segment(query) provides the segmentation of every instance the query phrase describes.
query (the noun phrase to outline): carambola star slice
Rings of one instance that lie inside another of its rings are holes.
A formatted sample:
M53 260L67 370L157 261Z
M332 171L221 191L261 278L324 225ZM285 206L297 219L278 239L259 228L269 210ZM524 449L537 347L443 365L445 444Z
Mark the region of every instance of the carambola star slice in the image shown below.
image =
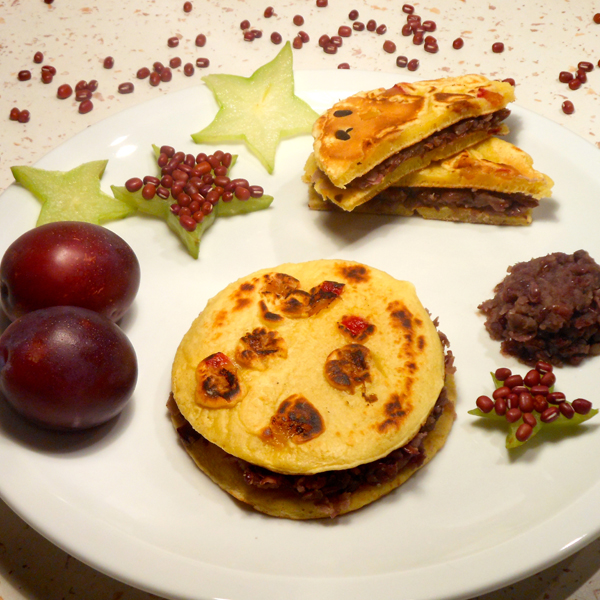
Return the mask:
M280 140L285 137L311 132L313 124L318 115L311 107L294 93L294 77L292 67L293 59L291 47L288 41L273 61L262 66L249 78L240 76L221 74L208 75L202 79L213 93L219 106L219 110L214 120L205 128L192 136L196 143L219 143L232 140L243 140L251 151L258 157L269 173L273 173L276 151Z
M103 192L100 188L100 180L108 163L106 159L85 163L67 172L45 170L28 166L16 166L10 168L17 182L34 194L42 206L36 225L59 221L83 221L96 224L125 217L136 211L131 206Z

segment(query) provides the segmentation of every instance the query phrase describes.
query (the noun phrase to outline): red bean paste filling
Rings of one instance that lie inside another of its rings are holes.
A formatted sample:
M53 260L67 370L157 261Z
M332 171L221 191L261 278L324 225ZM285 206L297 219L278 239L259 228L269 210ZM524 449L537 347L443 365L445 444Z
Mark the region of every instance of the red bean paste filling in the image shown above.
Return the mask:
M312 475L285 475L254 465L229 454L229 459L239 468L246 484L265 490L281 490L318 505L329 511L332 517L337 515L349 501L350 495L358 489L372 486L376 487L395 478L406 468L421 465L426 457L424 442L427 436L434 428L446 405L449 401L446 387L444 386L435 404L423 426L410 442L381 459L349 469L328 471ZM177 431L183 443L188 446L203 437L186 421ZM454 360L451 350L445 349L445 369L447 374L455 373ZM180 414L171 394L168 404L169 410L174 414ZM443 333L438 332L443 345L446 349L449 344L447 337Z
M422 156L440 146L449 144L478 131L486 131L491 134L496 132L496 128L510 115L510 110L505 108L493 113L477 117L464 119L442 130L437 132L391 156L376 166L370 171L352 181L348 186L360 189L366 189L378 184L391 172L397 168L403 162L415 156Z
M492 214L500 214L508 216L520 216L539 205L539 201L528 195L521 193L505 193L483 190L462 188L408 187L391 187L378 194L375 198L384 204L395 205L400 204L411 210L423 207L432 208L439 210L443 207L454 209L466 208Z
M586 357L600 354L600 266L582 249L571 255L558 252L516 264L508 269L509 275L494 288L495 296L479 305L479 309L486 315L485 326L492 339L501 341L501 351L505 354L514 356L528 365L534 365L539 359L558 366L565 364L577 365Z

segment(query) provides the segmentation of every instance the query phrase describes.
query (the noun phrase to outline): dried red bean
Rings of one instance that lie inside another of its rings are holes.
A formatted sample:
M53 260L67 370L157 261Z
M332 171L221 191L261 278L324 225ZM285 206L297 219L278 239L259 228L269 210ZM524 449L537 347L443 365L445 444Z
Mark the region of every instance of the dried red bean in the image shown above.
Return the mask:
M246 20L242 20L240 24L240 29L242 30L246 30L250 28L250 24L249 20L245 19Z
M425 20L427 21L423 21L422 25L425 30L426 31L430 32L434 32L437 28L437 26L435 22L431 20Z
M136 76L139 79L143 79L147 78L150 74L150 70L146 67L142 67L144 68L141 68L137 71Z
M378 35L382 35L386 33L387 31L387 27L385 24L381 24L375 30Z
M373 32L376 30L377 26L377 24L375 20L372 19L368 21L366 25L367 30Z
M595 13L593 17L593 22L597 24L600 24L600 13Z
M18 76L17 77L19 81L25 81L30 80L32 75L30 70L22 70L18 72Z
M264 190L261 186L255 185L253 185L249 187L251 196L253 198L259 198L263 196L264 194Z
M560 414L560 409L556 406L551 406L541 413L540 420L544 423L548 423L552 422L558 418Z
M301 49L303 45L302 39L298 36L297 36L293 39L292 44L293 48L297 49Z
M161 62L157 61L153 63L153 71L159 74L160 76L160 74L164 68L164 66Z
M409 71L415 71L418 69L419 65L419 60L417 59L413 59L409 61L407 67Z
M157 186L152 183L147 183L143 186L142 191L142 197L147 200L151 200L156 194L156 187Z
M575 78L568 83L568 87L572 90L576 90L580 88L581 84L581 82L579 79Z
M454 49L461 49L464 45L464 41L463 39L459 37L454 40L452 45Z
M539 384L541 377L540 373L536 369L531 369L524 377L523 381L526 386L531 387Z
M575 412L582 415L585 415L589 413L592 407L592 403L589 401L581 398L577 398L579 399L574 400L571 404Z
M171 81L172 77L172 72L170 68L169 67L165 67L161 73L160 78L162 82L167 82Z
M198 34L195 39L195 45L198 47L203 47L206 43L207 39L205 35L203 34Z
M521 417L522 415L521 411L517 408L512 408L508 409L505 416L508 422L511 423L517 422Z
M533 400L534 410L539 413L543 413L548 407L548 402L546 398L540 395L536 395Z
M264 12L264 17L267 18L271 18L274 14L274 8L271 6L270 6L266 8Z
M396 50L396 45L393 41L389 40L386 40L383 44L383 50L388 53L394 53Z
M300 15L296 15L293 17L293 21L294 25L299 26L303 25L304 23L304 18Z
M506 397L511 393L511 389L506 386L502 386L493 391L492 398L496 399L504 397Z
M510 408L518 408L519 406L519 395L514 393L510 393L507 397L506 396L509 407Z
M562 414L568 419L572 419L575 413L575 411L573 407L567 402L561 402L563 403L559 404L559 409L561 413Z
M494 374L495 379L496 379L503 382L507 380L512 374L511 370L507 368L503 367L496 369L496 370Z
M319 38L318 43L318 45L323 48L325 48L325 46L330 44L330 38L328 35L324 34Z
M537 425L537 420L535 416L530 412L523 414L523 422L533 428Z
M56 68L51 65L45 65L41 67L41 69L42 73L47 72L45 73L49 73L54 76L55 74L56 76Z
M413 44L416 45L422 45L424 42L424 37L422 33L415 33L413 37Z
M234 191L235 196L239 199L239 200L244 201L248 200L250 197L250 191L247 187L237 186Z
M48 84L52 82L53 80L53 76L51 73L47 72L42 72L41 76L41 80L43 83Z
M328 5L328 0L316 0L316 6L320 8L327 7Z
M405 56L398 56L396 60L396 65L401 68L403 68L407 66L408 62L408 58Z
M168 199L170 196L170 190L162 186L158 186L156 190L156 195L162 199Z
M75 96L75 100L79 102L90 100L92 96L92 92L90 90L86 89L81 89L76 91Z
M402 35L406 37L407 37L413 34L410 24L404 24L401 30Z
M538 361L535 366L536 367L534 368L542 374L553 371L553 368L551 364L544 361Z
M538 395L547 396L549 392L549 391L548 387L543 385L542 385L531 386L530 390L533 395Z
M309 42L310 40L309 34L304 31L300 31L299 30L298 35L304 44Z
M353 21L354 21L359 17L359 13L358 10L352 9L354 10L351 10L348 16L349 19Z
M180 67L182 63L182 61L180 57L173 57L169 62L169 66L174 69Z
M552 404L559 404L565 401L566 397L564 393L560 392L551 392L553 393L549 393L546 397L547 401Z
M159 85L161 80L160 76L157 72L153 72L150 74L149 81L150 85L151 85L155 87Z
M352 26L353 30L358 31L363 31L365 28L365 24L359 21L355 21Z
M253 37L256 39L262 37L262 31L260 30L252 30Z
M207 68L210 64L210 62L208 58L198 58L196 61L196 66L200 68Z
M270 37L272 43L276 44L280 44L282 42L282 38L281 34L277 32L273 32Z
M565 71L561 71L559 74L558 78L561 83L567 83L572 80L574 76L571 72Z
M349 63L344 63L346 62L338 64L337 68L340 69L350 69L350 67Z
M106 69L112 69L114 66L114 59L112 56L108 56L104 59L103 63L103 67Z
M179 44L179 38L175 36L168 38L167 43L168 47L173 48L178 46Z
M496 400L495 404L494 409L497 415L502 416L506 414L508 406L506 401L504 398L500 398Z
M504 385L505 385L510 388L514 388L516 386L522 386L524 382L522 376L518 374L512 374L505 378L504 380Z
M351 27L345 25L338 27L338 34L342 37L350 37L352 33L352 31Z
M63 84L58 87L57 92L57 98L61 99L65 99L71 96L73 92L73 91L70 85L66 84Z
M426 42L424 46L424 50L429 53L437 53L439 50L437 43L428 43Z
M38 51L34 54L33 61L33 62L37 64L41 64L43 62L44 56L42 52Z
M414 6L413 6L409 4L404 4L402 7L402 11L406 14L413 14L414 12Z
M9 117L10 120L14 121L18 121L19 116L21 111L16 107L13 107L10 112Z
M328 54L336 54L337 52L337 47L331 43L329 44L323 48L324 52Z
M341 36L332 36L330 39L330 43L335 46L337 47L341 47L343 44L343 38L342 40Z
M518 441L523 442L527 440L532 434L533 428L528 423L523 423L516 429L515 436Z
M118 92L121 94L128 94L133 92L134 90L134 84L130 82L126 82L118 85Z
M501 42L497 42L492 45L492 52L497 53L502 53L504 50L504 44Z
M185 1L183 5L183 11L187 13L189 13L191 12L193 7L192 2L188 1Z
M183 68L183 71L184 75L189 77L194 75L195 70L194 65L191 63L186 63Z
M125 182L125 186L127 190L128 191L132 193L139 191L143 186L143 182L140 178L136 177L130 179Z
M550 372L546 373L542 376L540 381L540 385L545 385L549 387L551 387L556 381L556 377L554 373L553 372Z
M532 412L534 409L534 402L533 397L529 392L524 392L519 395L519 409L524 413Z
M582 84L587 82L587 72L581 69L578 69L576 73L577 78Z
M578 69L588 72L592 71L594 67L592 63L587 61L582 61L578 63Z
M92 92L96 91L98 87L99 84L97 80L90 80L87 84L87 89L88 89Z
M92 101L88 99L83 101L79 104L78 112L81 114L86 114L93 110L93 105Z
M25 123L29 122L30 118L30 112L27 110L21 110L19 114L18 119L17 119L19 123Z
M252 42L255 38L254 31L250 30L246 30L243 35L243 39L246 41Z

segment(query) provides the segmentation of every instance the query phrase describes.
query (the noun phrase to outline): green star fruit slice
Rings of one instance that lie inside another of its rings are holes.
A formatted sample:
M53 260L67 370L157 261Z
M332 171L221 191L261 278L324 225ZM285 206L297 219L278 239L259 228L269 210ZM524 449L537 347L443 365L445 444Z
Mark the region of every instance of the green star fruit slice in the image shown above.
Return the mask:
M56 221L81 221L97 224L125 217L136 211L130 205L103 192L100 188L100 180L106 168L108 160L99 160L85 163L67 172L45 170L29 166L13 166L11 170L16 181L30 192L41 202L42 206L36 226Z
M318 114L304 101L294 94L293 56L290 43L288 42L273 60L256 70L250 78L235 75L215 74L206 76L202 79L213 93L219 107L216 117L206 128L191 136L196 143L220 143L233 140L243 140L251 152L255 154L270 174L274 170L276 150L282 138L311 132Z

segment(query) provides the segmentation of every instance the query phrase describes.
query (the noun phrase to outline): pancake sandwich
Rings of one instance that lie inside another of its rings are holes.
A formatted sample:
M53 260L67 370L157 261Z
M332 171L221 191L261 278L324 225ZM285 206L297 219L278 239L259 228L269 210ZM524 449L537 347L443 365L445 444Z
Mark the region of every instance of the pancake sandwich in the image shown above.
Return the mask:
M296 519L332 517L358 509L394 490L430 460L445 443L454 419L453 359L446 340L418 299L413 285L363 264L341 260L319 260L260 270L231 284L210 300L184 337L176 353L172 371L172 392L168 403L171 419L186 450L204 473L230 495L268 515Z
M364 213L410 216L415 214L427 219L501 225L529 225L532 221L532 209L539 205L541 199L550 197L554 182L546 175L533 168L533 159L525 152L507 141L494 137L490 137L446 159L434 162L424 168L409 174L365 203L357 207L354 211ZM309 207L314 210L341 210L334 204L325 200L311 187L309 194Z
M514 99L514 89L509 83L490 80L478 74L412 83L400 83L388 89L381 88L356 94L337 103L317 119L313 128L314 145L305 169L305 180L311 183L319 196L349 211L364 203L403 177L436 161L453 155L491 135L504 135L509 131L503 122L511 112L505 106Z

